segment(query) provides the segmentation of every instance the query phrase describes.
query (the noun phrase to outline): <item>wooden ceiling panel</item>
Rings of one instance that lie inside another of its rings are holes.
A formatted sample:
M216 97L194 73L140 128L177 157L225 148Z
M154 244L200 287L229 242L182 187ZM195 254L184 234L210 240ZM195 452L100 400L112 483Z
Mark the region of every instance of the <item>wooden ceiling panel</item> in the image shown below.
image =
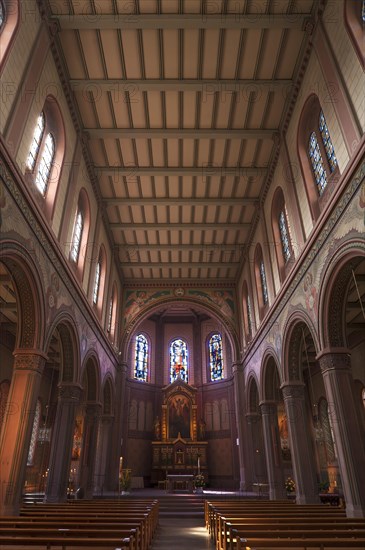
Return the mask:
M222 0L206 3L196 0L104 0L99 5L93 0L39 0L48 3L55 20L59 14L60 31L55 39L67 65L65 76L69 76L82 123L89 133L89 154L94 163L105 214L115 243L120 244L123 278L166 279L197 277L204 279L236 278L243 248L257 218L257 204L263 193L273 149L273 132L280 132L292 82L298 75L305 36L303 15L288 12L311 13L313 0L248 1ZM269 18L271 13L284 14L280 21ZM121 15L120 26L116 25L115 13ZM168 138L164 130L178 130ZM127 130L142 130L128 137ZM226 130L227 134L220 137L215 131ZM114 135L103 131L119 129ZM152 138L152 130L161 132ZM192 130L187 137L181 131ZM203 129L209 130L200 138ZM272 130L269 136L262 131Z
M204 31L204 42L202 68L202 78L207 79L215 79L217 76L217 66L219 54L219 50L220 38L221 31L218 29L213 29ZM187 35L186 40L190 39Z
M85 78L86 74L85 69L83 64L76 32L72 30L66 30L61 33L60 38L66 61L69 74L72 78Z
M200 30L189 29L189 36L185 32L183 35L183 77L186 79L197 79L199 75L199 60L200 38Z
M164 78L174 79L179 78L179 34L177 30L166 30L166 28L163 32L163 72Z
M143 77L142 73L140 51L139 41L139 37L138 32L134 30L130 30L126 29L121 33L121 37L123 50L123 56L125 64L126 70L126 78L131 80L133 84L133 79L140 79Z
M162 96L161 92L155 91L149 91L147 94L148 109L149 117L149 123L151 128L159 128L163 127L163 123L162 100Z
M106 69L107 69L107 77L113 79L121 79L123 76L123 71L122 60L120 54L120 39L117 31L111 30L101 30L100 35L101 43L103 51ZM114 52L114 55L109 55L109 52Z

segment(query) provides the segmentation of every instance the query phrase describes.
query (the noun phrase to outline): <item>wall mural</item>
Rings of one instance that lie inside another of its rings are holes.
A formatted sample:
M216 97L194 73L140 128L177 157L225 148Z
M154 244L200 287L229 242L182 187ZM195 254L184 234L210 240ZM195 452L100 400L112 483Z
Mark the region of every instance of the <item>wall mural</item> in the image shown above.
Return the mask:
M235 320L235 298L233 289L197 289L171 288L169 289L133 290L125 290L124 297L124 308L123 323L125 327L146 307L158 302L165 298L172 297L183 298L184 296L193 298L205 303L209 303L219 308L223 315L234 322Z

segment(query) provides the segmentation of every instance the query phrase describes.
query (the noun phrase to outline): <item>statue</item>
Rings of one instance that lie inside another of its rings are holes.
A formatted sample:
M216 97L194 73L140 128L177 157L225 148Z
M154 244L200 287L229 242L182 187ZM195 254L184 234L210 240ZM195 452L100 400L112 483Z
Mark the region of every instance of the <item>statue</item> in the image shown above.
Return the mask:
M155 438L156 440L160 440L161 436L160 421L159 417L157 415L154 421L154 426Z
M203 420L205 419L200 419L199 426L199 439L201 440L205 440L206 428L206 422Z

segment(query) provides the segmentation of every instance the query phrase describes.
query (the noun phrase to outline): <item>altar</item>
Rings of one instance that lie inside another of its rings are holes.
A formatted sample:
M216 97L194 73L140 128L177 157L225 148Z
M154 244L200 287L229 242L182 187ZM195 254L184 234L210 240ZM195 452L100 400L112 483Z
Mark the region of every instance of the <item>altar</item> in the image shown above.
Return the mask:
M186 474L167 474L167 486L168 492L172 492L175 490L183 490L187 489L189 492L193 493L193 484L194 476Z
M157 485L165 481L170 492L177 486L186 488L192 492L194 476L200 473L208 481L207 452L208 443L205 439L205 426L202 420L198 421L198 417L197 390L178 377L174 382L162 389L163 395L161 410L161 416L155 419L155 439L152 443L152 469L151 482Z

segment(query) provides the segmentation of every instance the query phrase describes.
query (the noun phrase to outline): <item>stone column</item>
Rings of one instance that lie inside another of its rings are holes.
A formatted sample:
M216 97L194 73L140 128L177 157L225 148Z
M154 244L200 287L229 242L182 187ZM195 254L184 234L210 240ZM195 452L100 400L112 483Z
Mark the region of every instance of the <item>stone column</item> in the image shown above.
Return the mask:
M277 413L277 403L273 401L267 401L260 404L262 418L266 463L269 486L269 495L271 500L286 498L285 482L281 451L280 439L278 426Z
M201 350L201 344L202 340L201 331L201 321L199 317L194 319L193 324L193 335L194 355L193 353L194 361L194 385L199 387L202 385L203 377L202 369ZM206 364L204 367L206 368Z
M40 384L46 357L40 350L14 350L14 368L8 398L7 408L1 433L0 448L1 480L0 511L2 515L15 515L19 513L25 476L26 466L34 419L36 404L39 393Z
M124 427L126 420L124 413L125 409L126 382L127 378L128 366L126 362L122 362L116 366L116 371L115 386L116 390L115 397L115 408L114 421L111 430L111 441L108 470L107 468L105 484L106 488L112 491L118 491L119 487L119 462L121 454L121 449Z
M356 409L356 405L353 398L353 381L351 373L351 360L349 350L341 348L321 351L317 357L323 376L327 399L329 406L329 416L333 429L343 490L346 503L346 513L348 517L365 517L365 446L363 436Z
M261 415L258 413L251 413L246 413L246 416L248 439L251 443L250 447L253 478L254 483L267 483L267 477L265 459Z
M239 445L238 445L240 476L240 491L247 491L251 490L253 481L253 474L252 461L250 457L250 449L252 449L252 443L248 438L245 414L245 410L243 401L244 397L244 374L243 365L239 363L234 363L232 369L234 380L235 409L237 433Z
M108 459L111 441L111 430L113 417L110 415L103 415L99 424L99 431L97 440L96 459L94 479L94 489L96 494L102 495L104 491L108 464Z
M81 466L79 486L84 489L84 495L86 499L91 499L93 496L93 490L94 472L96 455L98 430L101 414L101 404L88 402L85 406L84 432L80 461Z
M281 387L283 394L288 422L289 440L296 487L296 501L298 504L319 503L317 476L315 466L314 448L307 419L307 412L305 402L305 383L298 381L294 381L289 383L284 383Z
M49 462L49 470L45 498L47 502L61 502L67 499L67 489L69 477L75 422L76 409L79 404L82 391L80 384L61 382L58 387L59 393L56 416L52 437L52 443Z

